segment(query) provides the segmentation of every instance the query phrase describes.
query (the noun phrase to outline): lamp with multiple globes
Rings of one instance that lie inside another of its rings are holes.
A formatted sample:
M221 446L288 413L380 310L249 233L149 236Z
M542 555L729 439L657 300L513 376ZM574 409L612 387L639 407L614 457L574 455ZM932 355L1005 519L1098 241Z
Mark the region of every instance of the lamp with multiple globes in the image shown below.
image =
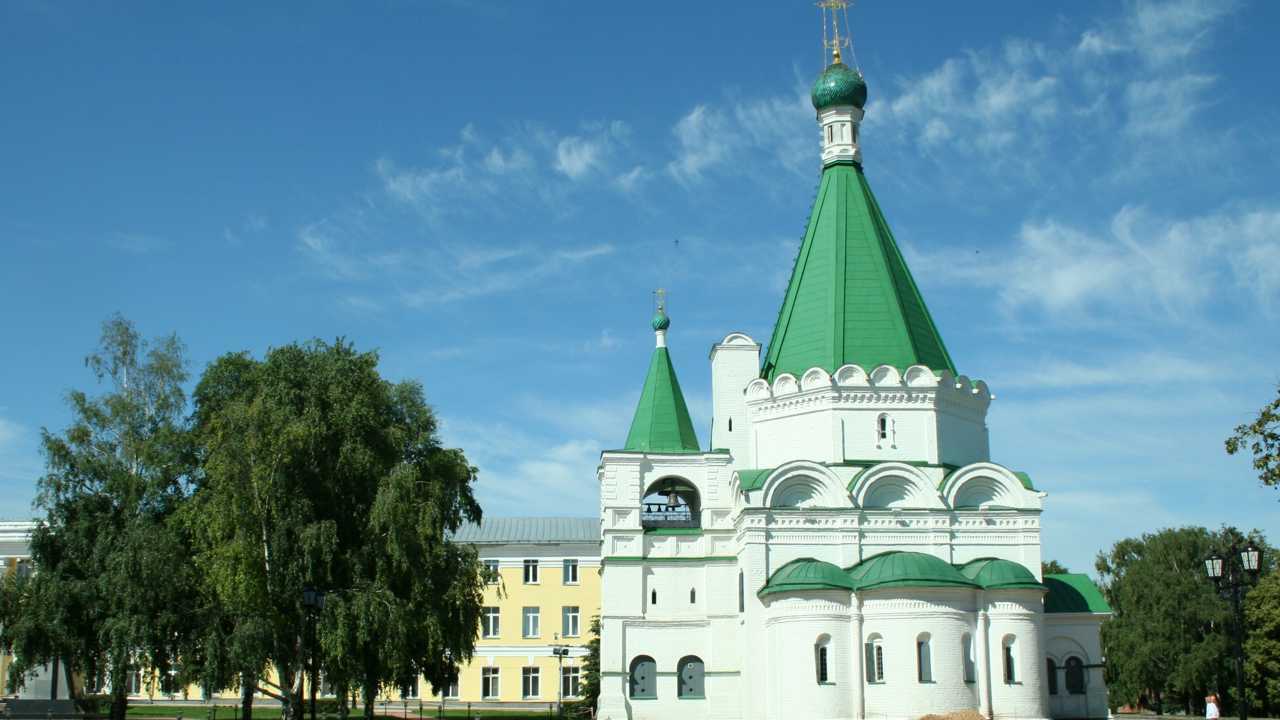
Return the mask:
M1231 600L1234 624L1234 649L1238 695L1236 699L1240 720L1247 720L1247 703L1245 693L1243 639L1244 616L1242 602L1243 595L1257 579L1261 569L1262 551L1251 541L1241 547L1233 545L1225 555L1213 554L1204 560L1206 576L1213 580L1218 591L1222 596Z

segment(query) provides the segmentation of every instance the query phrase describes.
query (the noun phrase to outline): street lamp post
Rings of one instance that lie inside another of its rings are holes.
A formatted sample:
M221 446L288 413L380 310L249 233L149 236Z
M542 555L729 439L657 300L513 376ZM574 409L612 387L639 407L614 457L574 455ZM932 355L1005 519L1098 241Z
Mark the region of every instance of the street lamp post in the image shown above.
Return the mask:
M317 670L315 656L315 646L317 642L316 620L319 613L323 611L325 603L325 591L306 586L303 591L302 603L308 617L311 634L311 641L308 648L309 652L309 680L310 712L311 720L316 720Z
M563 717L563 686L564 682L563 667L564 658L568 656L569 652L568 646L558 644L559 638L559 634L554 632L553 636L557 644L552 646L553 655L557 657L558 663L558 671L556 680L557 686L557 717Z
M1245 590L1257 579L1261 566L1261 550L1250 541L1242 549L1233 544L1225 556L1214 554L1205 560L1206 573L1214 582L1220 594L1230 599L1232 604L1234 627L1234 651L1240 720L1247 720L1247 706L1244 675L1243 630L1244 622L1242 599Z

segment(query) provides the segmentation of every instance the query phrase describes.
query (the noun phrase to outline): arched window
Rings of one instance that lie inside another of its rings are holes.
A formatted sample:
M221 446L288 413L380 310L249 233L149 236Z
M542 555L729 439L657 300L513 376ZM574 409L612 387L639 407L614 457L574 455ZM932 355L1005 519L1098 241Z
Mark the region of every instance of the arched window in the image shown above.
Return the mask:
M823 634L819 636L815 644L815 669L816 679L819 684L829 683L830 671L829 665L830 657L830 635Z
M1046 658L1046 670L1048 691L1049 695L1058 695L1058 690L1057 665L1053 658Z
M656 663L650 656L638 656L630 664L630 687L629 694L631 698L656 698Z
M691 588L689 592L689 600L690 604L696 604L696 589Z
M867 683L875 683L884 682L884 656L881 636L877 634L870 635L864 645L864 662L866 679Z
M1017 682L1016 661L1016 637L1009 635L1004 638L1002 644L1003 670L1004 682L1007 684L1014 684Z
M682 699L699 699L705 697L704 682L704 665L702 660L695 656L686 656L680 660L677 666L678 684L678 697Z
M886 445L894 446L895 437L894 420L886 413L882 413L877 417L876 426L876 444L878 448Z
M1065 679L1066 689L1068 694L1085 694L1086 690L1086 680L1084 664L1080 657L1072 656L1067 658L1065 665Z
M969 683L975 682L976 676L976 667L972 637L969 633L962 634L962 652L963 674L964 682Z
M745 611L745 579L743 571L740 570L738 580L738 605L740 613Z
M922 633L917 637L916 646L918 683L932 683L930 635L927 633Z

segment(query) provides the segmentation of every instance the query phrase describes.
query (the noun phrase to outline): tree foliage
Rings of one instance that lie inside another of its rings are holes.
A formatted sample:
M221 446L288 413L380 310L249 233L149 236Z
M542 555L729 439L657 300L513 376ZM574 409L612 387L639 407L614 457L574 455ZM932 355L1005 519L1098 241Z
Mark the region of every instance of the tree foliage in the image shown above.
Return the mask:
M587 644L587 653L583 659L583 671L580 689L582 700L575 705L576 716L584 719L593 718L599 702L600 688L600 616L593 616L590 628L590 638Z
M48 473L39 479L36 507L43 515L31 538L31 555L36 572L7 578L0 593L0 642L14 654L11 688L54 660L77 677L102 678L111 683L113 718L123 718L128 675L134 670L157 671L164 677L184 654L182 638L189 636L190 616L182 609L195 581L187 555L188 543L175 514L188 495L195 459L185 418L186 398L182 386L187 377L182 345L174 335L145 343L131 323L117 315L104 323L99 349L85 363L109 389L97 398L75 390L68 394L74 420L62 434L41 432Z
M1064 565L1055 560L1051 560L1041 563L1042 576L1050 574L1066 574L1070 572Z
M1175 707L1195 713L1210 689L1234 703L1231 634L1232 626L1230 604L1222 598L1204 572L1204 559L1214 552L1222 553L1242 538L1231 528L1216 533L1197 526L1164 530L1117 542L1109 552L1099 554L1096 565L1108 601L1116 614L1103 626L1102 640L1107 661L1106 674L1111 704L1145 704L1156 708ZM1263 538L1256 533L1250 538L1263 546Z
M1280 700L1280 572L1274 571L1263 577L1246 598L1246 625L1249 633L1245 644L1246 670L1246 681L1255 691L1255 704L1263 706L1268 715Z
M337 688L362 688L367 716L379 688L422 674L434 683L447 675L449 664L470 659L478 626L483 580L473 551L447 540L461 522L481 517L470 487L476 474L461 452L440 446L433 415L416 383L391 384L378 376L376 353L362 353L340 340L332 345L317 341L273 349L260 362L243 353L223 356L209 367L196 389L196 427L203 450L204 479L187 515L197 541L197 564L209 579L221 622L212 633L227 651L209 659L212 678L238 673L246 684L260 683L269 665L280 682L275 690L291 716L300 711L306 622L301 593L308 585L328 591L326 606L318 625L324 675Z
M1225 440L1226 451L1232 455L1245 449L1253 455L1253 467L1258 471L1261 484L1280 488L1280 387L1277 387L1277 398L1261 409L1257 418L1252 422L1235 427L1234 434Z

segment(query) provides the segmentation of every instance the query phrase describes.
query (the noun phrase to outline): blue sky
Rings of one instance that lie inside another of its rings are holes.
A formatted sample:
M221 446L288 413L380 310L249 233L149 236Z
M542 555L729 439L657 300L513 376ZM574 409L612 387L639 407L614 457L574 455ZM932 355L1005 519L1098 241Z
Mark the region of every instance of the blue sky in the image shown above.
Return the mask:
M733 329L767 341L818 178L818 136L806 89L822 65L817 10L808 2L711 3L429 2L266 4L54 4L17 0L0 6L0 203L0 517L28 517L40 460L38 430L66 425L65 391L93 384L82 362L107 314L120 310L150 336L175 330L188 345L194 373L222 352L339 336L380 352L386 376L421 379L446 433L482 470L477 492L489 514L594 514L598 451L623 442L651 348L651 289L669 289L672 352L704 444L709 421L708 347ZM1258 526L1280 541L1280 492L1260 488L1245 459L1225 457L1221 441L1276 393L1280 310L1280 93L1275 82L1275 3L867 3L851 9L856 56L871 89L862 139L866 171L961 373L986 380L998 396L989 415L994 460L1029 472L1046 492L1045 553L1083 571L1112 540L1165 525Z

